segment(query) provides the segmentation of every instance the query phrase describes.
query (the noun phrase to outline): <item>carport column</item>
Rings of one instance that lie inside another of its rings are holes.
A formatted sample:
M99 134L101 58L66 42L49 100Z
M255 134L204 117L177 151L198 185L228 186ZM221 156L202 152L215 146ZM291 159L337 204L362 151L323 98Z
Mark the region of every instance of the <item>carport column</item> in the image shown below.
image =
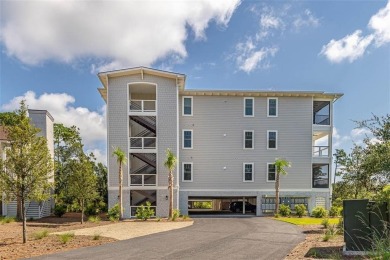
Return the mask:
M243 214L245 214L245 197L243 197Z
M256 198L256 216L261 216L263 215L262 212L261 206L262 196L260 195L259 194Z

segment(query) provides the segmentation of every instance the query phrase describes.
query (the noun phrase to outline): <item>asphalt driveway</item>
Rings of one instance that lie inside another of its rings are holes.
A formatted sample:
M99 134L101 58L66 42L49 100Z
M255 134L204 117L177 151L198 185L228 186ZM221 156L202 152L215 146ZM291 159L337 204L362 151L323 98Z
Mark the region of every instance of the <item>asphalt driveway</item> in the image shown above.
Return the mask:
M304 240L304 236L298 227L290 224L266 218L256 217L248 218L196 218L192 226L176 230L121 241L94 247L84 248L66 252L40 257L37 259L269 259L282 259L300 242Z

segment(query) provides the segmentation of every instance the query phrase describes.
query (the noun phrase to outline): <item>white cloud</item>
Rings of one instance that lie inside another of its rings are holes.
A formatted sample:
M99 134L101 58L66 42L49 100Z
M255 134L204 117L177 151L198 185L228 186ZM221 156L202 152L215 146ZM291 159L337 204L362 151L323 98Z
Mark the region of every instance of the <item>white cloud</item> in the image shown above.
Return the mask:
M245 40L238 42L235 46L235 50L232 56L236 63L237 69L249 73L257 69L267 69L271 67L270 57L271 58L275 56L279 49L277 44L265 44L265 39L272 41L282 35L286 30L293 32L293 27L297 31L297 29L304 26L309 27L315 27L319 25L319 19L314 16L310 10L306 9L303 14L291 15L291 5L286 4L277 9L264 4L260 9L255 5L250 8L251 12L259 18L258 27L255 33L251 36L247 36Z
M293 26L294 26L296 30L298 30L303 27L315 27L319 26L320 22L318 18L314 16L310 10L308 9L307 8L304 12L304 14L298 15L293 22Z
M352 138L363 138L367 135L371 133L368 129L360 128L356 128L350 131L352 132L350 133Z
M28 91L22 96L15 97L8 103L1 106L1 110L6 111L12 111L18 108L20 101L24 99L29 108L34 109L46 109L54 118L56 123L62 123L66 126L76 125L80 130L80 134L85 145L85 149L87 150L96 152L97 158L105 164L106 160L104 157L105 152L98 150L97 146L105 146L106 138L106 110L104 105L99 111L90 111L89 109L82 107L76 107L72 105L75 101L75 98L65 93L45 93L37 97L33 91Z
M247 73L251 72L257 68L261 67L262 68L266 68L270 65L265 61L269 57L273 57L277 53L278 49L275 47L269 48L263 47L258 50L254 43L252 39L248 39L245 43L238 43L236 47L236 62L239 69Z
M390 42L390 1L389 1L386 6L386 7L380 10L373 16L371 18L368 25L373 31L374 29L375 41L378 46L380 46Z
M368 27L374 32L362 37L362 30L357 30L351 34L346 36L339 40L332 39L328 44L323 46L320 54L325 56L330 62L338 63L348 59L350 63L363 56L369 46L374 42L376 47L379 47L390 42L390 1L388 1L387 5L370 18L368 25Z
M187 27L193 31L196 39L206 39L205 31L211 22L215 22L218 26L226 27L233 13L240 4L240 0L190 1L155 1L151 0L143 1L100 1L57 0L53 1L7 1L2 3L0 31L0 38L6 49L6 53L17 58L25 64L34 65L50 60L69 63L85 58L90 58L94 59L93 70L106 70L125 67L144 65L149 66L153 63L166 58L177 57L184 59L187 55L185 44L188 34Z
M361 36L362 32L358 30L353 33L353 34L345 36L343 39L337 40L332 39L327 45L323 46L322 50L320 54L325 55L329 61L333 62L338 63L346 59L347 59L351 62L362 56L365 52L366 48L370 45L374 38L373 35Z

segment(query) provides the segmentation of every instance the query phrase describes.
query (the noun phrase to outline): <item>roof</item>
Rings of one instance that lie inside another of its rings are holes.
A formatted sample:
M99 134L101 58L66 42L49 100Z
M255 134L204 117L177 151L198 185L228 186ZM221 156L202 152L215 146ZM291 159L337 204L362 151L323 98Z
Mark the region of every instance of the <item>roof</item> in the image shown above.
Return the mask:
M185 74L178 73L167 71L150 68L141 66L141 67L128 68L124 69L101 72L97 74L99 78L103 85L103 88L98 88L98 90L104 100L107 101L108 78L113 77L126 76L131 75L140 74L142 79L144 78L144 74L147 74L159 76L167 78L175 79L180 89L184 89L186 76Z
M309 97L330 99L336 100L344 95L341 93L328 93L320 91L280 91L258 90L197 90L184 90L180 92L181 95L202 96L225 96L260 97Z

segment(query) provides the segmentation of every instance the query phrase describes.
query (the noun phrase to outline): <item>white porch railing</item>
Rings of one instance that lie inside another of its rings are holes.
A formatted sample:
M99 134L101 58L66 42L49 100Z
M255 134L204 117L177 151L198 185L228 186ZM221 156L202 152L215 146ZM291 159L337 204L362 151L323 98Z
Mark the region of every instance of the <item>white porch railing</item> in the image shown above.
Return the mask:
M156 100L130 100L130 104L129 106L130 112L156 112Z
M156 149L156 137L130 137L130 146L129 144L130 149Z
M135 217L137 208L141 206L130 206L131 213L131 217ZM156 208L158 207L154 206L149 207L154 210L153 218L154 217L156 216ZM147 204L143 205L146 206L146 205Z
M329 146L313 146L313 157L329 157Z
M156 186L156 174L130 174L130 186Z

